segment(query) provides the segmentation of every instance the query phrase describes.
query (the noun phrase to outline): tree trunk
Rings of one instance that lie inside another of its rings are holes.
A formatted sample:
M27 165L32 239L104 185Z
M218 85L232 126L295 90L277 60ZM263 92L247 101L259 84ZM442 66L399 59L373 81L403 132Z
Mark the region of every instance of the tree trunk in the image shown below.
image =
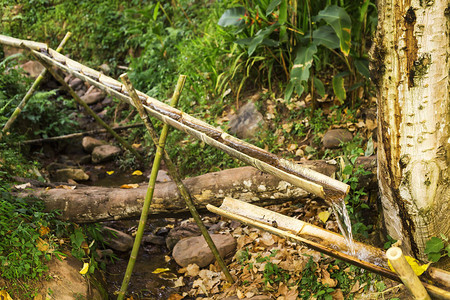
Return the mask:
M182 180L194 197L198 209L203 209L208 203L219 207L225 197L233 197L249 203L253 203L261 206L286 202L290 200L299 200L308 196L307 192L272 175L263 173L252 167L242 167L207 174ZM141 213L142 205L147 186L142 184L140 188L132 189L109 188L94 186L78 186L75 190L61 188L26 190L21 192L21 196L32 194L43 200L47 211L59 210L61 219L80 223L122 219L127 218L138 218ZM149 215L156 216L178 213L186 213L188 210L174 183L170 182L156 183L154 195ZM326 175L331 176L336 172L338 166L329 164L323 161L304 161L301 165ZM361 165L367 170L375 173L376 158L372 156L358 158L356 164ZM370 175L363 179L361 183L367 188L376 190L376 180Z
M389 234L394 238L402 241L404 251L421 259L425 258L424 251L426 242L431 236L450 235L449 146L449 91L449 55L450 51L449 36L449 13L448 0L421 0L417 1L399 0L378 0L378 31L371 53L371 76L378 88L378 139L380 143L378 151L378 177L382 198L385 222Z

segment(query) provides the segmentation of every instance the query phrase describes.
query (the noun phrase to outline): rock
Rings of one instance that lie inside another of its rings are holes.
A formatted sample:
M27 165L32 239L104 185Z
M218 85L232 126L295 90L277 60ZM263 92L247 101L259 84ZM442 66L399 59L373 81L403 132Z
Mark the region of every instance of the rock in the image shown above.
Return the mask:
M203 236L196 237L191 237L180 240L175 246L173 250L173 257L178 264L183 267L186 267L190 264L196 263L200 268L205 267L212 263L215 259ZM211 237L215 244L221 256L225 257L233 252L236 248L236 240L229 234L221 235L223 234L212 234Z
M28 61L20 66L24 71L28 73L30 77L35 78L39 76L40 74L44 69L44 68L39 62L35 61Z
M83 149L88 153L92 153L92 152L94 148L100 146L108 144L105 141L99 140L89 136L85 136L84 138L83 136L82 143Z
M158 172L156 181L159 182L167 182L172 181L169 175L168 176L168 172L163 170L159 170Z
M143 242L152 244L157 245L164 245L166 244L165 239L163 236L159 236L152 234L150 234L143 237Z
M94 284L90 283L83 275L79 274L79 272L83 266L83 263L71 256L67 256L65 260L59 260L54 256L48 263L48 274L43 280L39 280L41 285L38 294L43 297L40 299L61 299L65 300L78 299L88 299L99 300L103 299L101 294ZM48 295L51 290L51 296ZM38 299L35 295L34 299Z
M197 236L201 235L201 231L195 223L190 222L182 225L183 226L176 227L170 230L166 239L166 245L169 250L172 250L177 243L179 241L183 238Z
M104 63L103 64L99 66L99 68L104 74L108 75L110 73L111 69L108 64Z
M133 246L134 241L133 237L125 233L115 229L108 227L105 226L103 230L104 240L105 244L117 251L125 252L130 250Z
M101 145L103 146L99 146L95 147L92 153L92 162L95 163L103 162L111 160L116 156L121 153L121 149L119 147L110 145Z
M322 142L323 142L323 146L326 148L338 148L341 142L347 142L352 141L353 137L352 133L345 129L333 129L329 130L324 134Z
M83 81L81 79L74 77L76 78L70 79L68 83L71 88L75 90L79 87L81 87L83 85Z
M104 99L106 95L103 91L99 89L92 86L91 86L81 98L85 103L89 105L97 103L99 101Z
M55 171L55 175L54 175L57 181L62 181L66 182L71 179L72 180L79 181L88 180L90 176L86 174L82 169L76 168L63 168Z
M266 128L267 124L264 122L263 115L259 112L258 112L253 102L249 102L238 110L237 114L230 117L230 123L229 121L230 128L230 132L234 134L240 138L254 138L256 133L262 129L260 128Z

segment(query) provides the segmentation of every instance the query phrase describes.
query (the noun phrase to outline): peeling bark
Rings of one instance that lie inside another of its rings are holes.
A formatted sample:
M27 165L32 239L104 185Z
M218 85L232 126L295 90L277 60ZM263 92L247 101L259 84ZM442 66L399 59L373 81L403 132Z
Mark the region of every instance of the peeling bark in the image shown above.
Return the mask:
M219 207L225 197L231 197L259 205L267 205L284 202L290 200L297 200L307 197L309 194L303 190L277 178L272 175L263 173L252 167L241 167L207 174L187 179L183 181L195 199L195 203L198 209L203 209L208 203ZM129 218L139 218L147 187L144 185L136 189L127 189L83 186L79 186L75 190L61 189L37 189L33 191L22 192L22 194L32 194L43 200L47 211L59 210L61 219L82 223ZM156 216L160 215L189 212L174 183L169 181L164 183L157 183L150 211L150 215ZM333 175L336 170L337 166L328 164L323 161L309 161L301 165L329 176ZM375 172L375 157L360 158L357 163L363 165L368 170ZM369 177L366 181L366 185L377 182Z
M380 0L378 4L379 18L377 35L372 53L372 72L381 71L376 74L378 90L378 133L380 143L378 153L378 177L382 198L386 226L389 234L395 239L402 240L404 252L412 254L421 259L425 258L424 251L426 242L430 237L442 234L449 235L450 231L449 213L450 209L449 170L449 106L450 102L449 59L450 48L449 29L449 18L444 14L449 5L447 0L422 1L400 0L402 1Z

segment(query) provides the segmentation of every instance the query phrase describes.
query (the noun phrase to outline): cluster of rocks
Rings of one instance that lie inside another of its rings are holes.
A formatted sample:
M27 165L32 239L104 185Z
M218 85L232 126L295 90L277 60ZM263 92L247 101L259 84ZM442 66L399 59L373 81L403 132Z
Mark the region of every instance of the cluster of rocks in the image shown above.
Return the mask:
M81 140L82 149L86 155L81 156L76 162L63 155L59 156L58 161L50 163L47 167L47 170L54 181L63 182L75 183L79 181L84 181L89 180L90 177L80 165L90 163L102 163L110 161L120 154L122 152L121 148L109 144L105 141L96 139L92 137L86 136Z
M144 234L142 241L144 245L153 245L159 247L165 247L172 252L173 258L179 266L186 267L191 264L196 264L201 268L206 267L216 260L200 231L199 227L191 220L185 220L178 226L172 228L166 227L159 228L152 233ZM220 221L216 223L207 222L206 219L205 224L218 250L222 257L227 257L233 255L236 249L236 242L233 236L228 232L238 227L241 223L234 221L228 222ZM131 250L133 245L134 239L131 235L110 227L104 227L105 244L112 249L123 253Z

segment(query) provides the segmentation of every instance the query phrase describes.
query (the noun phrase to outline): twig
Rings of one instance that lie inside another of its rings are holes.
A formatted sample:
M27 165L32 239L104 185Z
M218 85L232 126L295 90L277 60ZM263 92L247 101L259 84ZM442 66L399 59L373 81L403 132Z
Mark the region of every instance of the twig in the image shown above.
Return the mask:
M100 129L96 130L92 130L78 133L69 134L61 136L47 138L28 140L19 143L22 144L30 144L43 142L52 141L62 140L67 139L80 137L93 134L104 133L109 132L105 129ZM143 124L134 124L132 125L122 126L112 127L111 129L116 131L119 130L123 130L131 128L140 127L145 125Z

